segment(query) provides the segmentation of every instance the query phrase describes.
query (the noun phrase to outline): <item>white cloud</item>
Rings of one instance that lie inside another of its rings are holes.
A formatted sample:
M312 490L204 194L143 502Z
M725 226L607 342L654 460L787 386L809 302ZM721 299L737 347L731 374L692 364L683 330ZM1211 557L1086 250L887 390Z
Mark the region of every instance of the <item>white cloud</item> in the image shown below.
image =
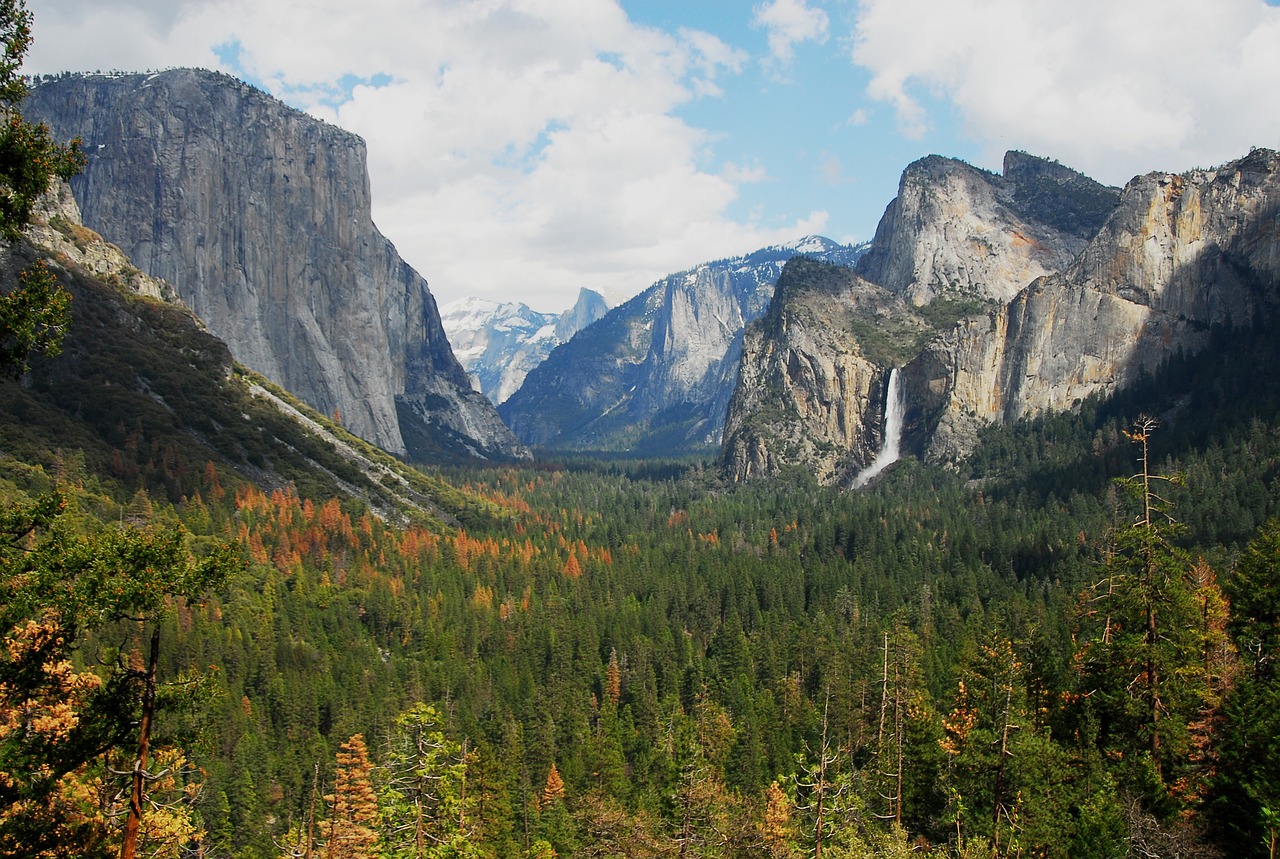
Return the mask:
M819 212L778 229L734 221L725 213L753 172L715 167L708 135L675 116L679 107L720 92L716 79L741 72L748 55L710 34L687 29L671 34L633 24L614 0L368 0L354 4L346 0L114 0L109 5L76 0L43 0L35 20L36 48L29 57L28 71L217 65L218 51L269 90L367 139L375 222L426 277L441 302L474 293L557 311L572 304L580 286L634 293L671 271L812 232L826 217ZM355 86L347 96L351 78L385 84Z
M845 121L845 125L850 127L865 126L870 120L870 115L866 109L859 107L853 111Z
M771 59L784 65L793 61L795 45L805 41L824 42L828 34L829 20L825 11L820 8L810 7L805 0L771 0L771 2L754 7L752 25L767 30Z
M967 135L987 146L986 159L996 164L1004 148L1020 148L1056 158L1109 182L1121 183L1141 171L1207 166L1245 154L1251 145L1280 146L1280 111L1276 111L1275 81L1280 80L1280 10L1259 0L1079 0L1066 9L1056 0L860 0L852 58L873 74L866 93L894 107L902 134L918 137L931 125L925 96L948 99L963 118Z
M830 153L823 153L823 158L821 163L820 170L823 182L830 186L838 186L850 183L852 179L846 176L842 162L838 156Z

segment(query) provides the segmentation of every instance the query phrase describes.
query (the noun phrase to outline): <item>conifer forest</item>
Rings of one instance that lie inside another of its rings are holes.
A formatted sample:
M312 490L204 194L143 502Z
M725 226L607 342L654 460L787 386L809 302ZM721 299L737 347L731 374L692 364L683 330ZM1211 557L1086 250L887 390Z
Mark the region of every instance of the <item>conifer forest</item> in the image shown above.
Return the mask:
M1268 329L1222 339L1210 353L1178 361L1111 400L989 432L972 458L952 469L905 459L861 492L819 487L803 473L733 486L710 463L573 459L523 467L443 467L415 475L441 505L432 512L387 512L317 477L251 432L235 440L237 456L295 479L270 489L244 477L231 453L191 443L183 422L231 423L239 409L259 420L243 374L212 381L191 364L156 385L213 391L182 416L131 390L79 411L62 406L118 360L145 367L178 340L194 355L204 335L155 309L155 340L135 338L125 356L92 342L94 320L122 298L102 285L76 284L67 353L56 359L35 359L25 384L4 383L4 629L0 847L6 855L117 855L137 789L139 855L243 857L506 856L1159 856L1272 855L1280 779L1274 658L1280 645L1279 392L1237 368L1276 355ZM144 723L149 755L135 774Z

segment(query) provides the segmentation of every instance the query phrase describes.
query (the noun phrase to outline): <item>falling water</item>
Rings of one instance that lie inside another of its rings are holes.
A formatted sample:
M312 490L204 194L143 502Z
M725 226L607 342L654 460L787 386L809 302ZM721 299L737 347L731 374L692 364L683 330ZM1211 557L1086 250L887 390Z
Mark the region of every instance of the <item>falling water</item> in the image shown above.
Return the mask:
M851 488L857 489L865 485L884 470L888 466L899 459L900 453L899 449L902 429L904 410L903 398L900 389L899 368L891 368L886 396L886 408L883 440L881 448L871 463L853 478Z

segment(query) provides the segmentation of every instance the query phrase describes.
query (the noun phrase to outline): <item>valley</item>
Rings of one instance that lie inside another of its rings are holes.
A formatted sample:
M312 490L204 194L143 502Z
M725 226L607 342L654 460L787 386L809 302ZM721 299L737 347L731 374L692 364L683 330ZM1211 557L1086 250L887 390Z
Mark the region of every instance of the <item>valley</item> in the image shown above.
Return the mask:
M999 175L935 155L910 164L871 244L852 246L814 237L688 268L610 310L584 292L552 349L497 406L470 385L428 288L369 219L362 142L224 75L180 69L151 75L67 76L32 87L22 115L47 121L56 140L83 137L87 164L3 251L4 296L40 261L71 296L61 348L0 382L0 622L0 856L118 855L131 837L147 855L223 857L546 857L1268 856L1279 831L1280 483L1280 154L1262 148L1213 169L1141 176L1117 190L1049 160L1010 152ZM147 812L130 815L130 787L147 797Z

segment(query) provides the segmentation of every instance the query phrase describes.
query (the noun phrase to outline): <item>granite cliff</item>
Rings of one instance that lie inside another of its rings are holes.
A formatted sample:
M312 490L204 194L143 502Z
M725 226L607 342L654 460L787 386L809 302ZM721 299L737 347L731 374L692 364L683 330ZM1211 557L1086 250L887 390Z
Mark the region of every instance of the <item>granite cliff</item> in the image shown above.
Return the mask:
M250 86L225 75L199 70L176 70L148 75L72 75L33 86L23 113L50 126L56 139L82 137L89 164L71 184L86 225L117 245L147 274L173 284L181 298L230 348L237 361L273 379L325 414L340 414L346 427L394 453L421 460L460 455L509 457L527 455L484 398L474 391L450 348L426 283L372 224L364 142L360 138L294 110Z
M858 263L859 275L921 307L938 299L970 298L1006 302L1031 280L1065 267L1092 237L1116 203L1119 193L1059 164L1018 152L1007 153L1002 174L993 174L956 160L929 155L905 168L897 196L887 207L868 251Z
M798 253L849 265L863 252L861 247L842 246L821 237L810 237L796 243L763 249L750 255L707 263L662 279L631 300L619 306L554 351L528 375L520 389L498 409L522 441L536 447L628 451L668 454L704 449L719 442L742 347L742 333L747 323L765 313L783 265Z
M1119 193L1051 161L1009 152L1000 175L934 155L909 165L868 249L853 271L837 271L802 260L792 261L779 280L770 311L747 329L740 371L725 427L722 454L728 472L738 480L771 475L788 465L803 464L826 482L846 484L872 460L883 439L885 400L891 368L910 365L933 339L970 319L982 319L1011 300L1030 281L1068 266L1116 206ZM919 437L919 405L916 401L910 428ZM919 372L907 366L902 383L906 389Z
M1213 327L1242 327L1271 317L1280 302L1280 154L1260 148L1241 159L1212 170L1197 170L1182 174L1153 173L1132 179L1104 227L1067 268L1031 283L1005 306L966 320L931 342L903 371L915 421L913 445L937 460L955 459L971 448L977 429L986 423L1012 421L1050 409L1070 409L1090 394L1112 392L1179 351L1191 355L1204 346Z
M1177 174L1154 173L1132 179L1112 206L1102 192L1053 165L1013 155L993 197L975 195L971 169L931 157L907 169L900 197L889 206L871 251L838 288L820 288L836 276L802 268L785 271L769 313L747 333L747 347L725 435L724 462L737 479L772 474L788 465L804 465L828 482L843 483L869 462L882 437L889 369L900 366L905 418L903 447L921 456L953 462L972 449L981 426L1078 406L1085 397L1116 391L1177 353L1195 354L1216 330L1262 324L1280 308L1280 154L1257 150L1220 168ZM1059 269L1036 276L1001 300L1016 279L1058 265ZM1003 245L972 240L979 233L1013 237ZM832 320L816 334L805 320Z
M862 466L871 461L883 440L881 423L866 417L884 414L888 376L885 368L897 365L914 346L934 330L903 298L862 278L851 269L798 257L787 265L777 283L776 292L767 314L745 330L738 380L724 430L724 456L727 469L739 480L776 474L789 465L802 464L825 483L847 484ZM893 338L882 336L891 329Z

